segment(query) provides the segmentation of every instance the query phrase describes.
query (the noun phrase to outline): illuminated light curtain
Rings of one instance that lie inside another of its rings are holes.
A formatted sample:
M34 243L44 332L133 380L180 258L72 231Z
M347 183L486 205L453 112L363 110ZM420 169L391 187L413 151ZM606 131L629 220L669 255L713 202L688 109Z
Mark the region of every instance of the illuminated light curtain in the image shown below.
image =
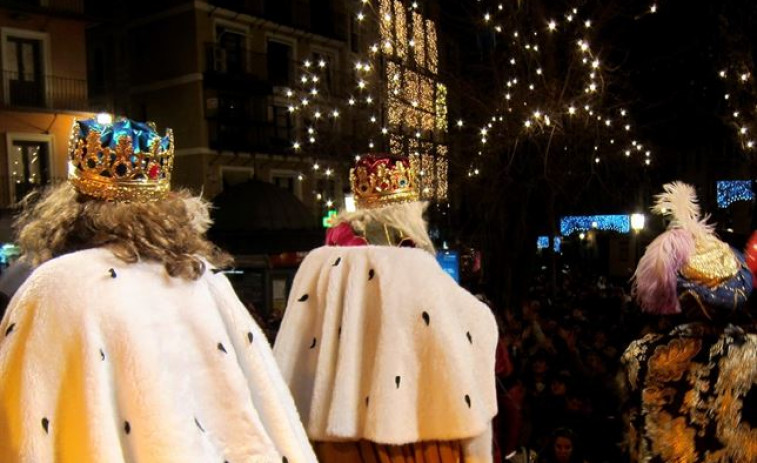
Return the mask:
M437 83L436 90L437 88L435 105L436 119L436 130L446 133L448 128L447 99L447 86L441 83Z
M432 74L437 74L438 70L438 56L437 39L436 28L434 22L430 20L426 20L426 33L427 47L426 52L428 60L428 69Z
M380 17L380 32L382 40L382 49L387 56L393 55L394 49L393 42L394 44L392 12L391 0L381 0L379 13Z
M436 185L437 189L436 194L436 198L440 201L446 201L448 192L447 193L448 178L447 180L448 166L448 161L446 157L437 157L436 162L437 171L436 172Z
M421 197L424 199L433 199L435 195L434 186L434 181L435 175L434 168L435 164L433 155L425 153L421 155L421 167L424 173L424 175L421 180Z
M397 156L402 156L405 154L404 145L404 139L400 136L395 134L391 134L389 142L390 150L390 154Z
M412 17L412 31L413 39L415 43L414 48L415 63L420 68L425 68L426 66L424 25L424 21L421 15L417 12L413 12Z
M395 19L394 23L395 29L395 43L397 55L403 62L407 62L407 52L408 40L407 35L406 12L404 7L400 1L395 0L394 5L394 9Z

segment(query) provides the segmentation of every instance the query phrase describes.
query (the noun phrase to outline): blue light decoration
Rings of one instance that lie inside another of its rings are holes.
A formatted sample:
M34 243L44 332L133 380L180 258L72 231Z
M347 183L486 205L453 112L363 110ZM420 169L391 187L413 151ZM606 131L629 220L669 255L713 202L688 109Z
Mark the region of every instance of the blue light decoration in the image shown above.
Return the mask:
M549 246L549 237L543 235L537 237L537 249L540 250L547 249ZM553 251L558 254L561 253L561 237L555 237L553 241Z
M717 199L718 208L726 208L731 204L738 201L751 201L754 197L754 193L751 186L751 181L747 180L736 180L732 181L716 181Z
M586 231L591 229L608 230L624 233L630 233L630 215L589 215L587 216L566 216L561 218L560 223L560 229L563 236L569 235L575 232Z

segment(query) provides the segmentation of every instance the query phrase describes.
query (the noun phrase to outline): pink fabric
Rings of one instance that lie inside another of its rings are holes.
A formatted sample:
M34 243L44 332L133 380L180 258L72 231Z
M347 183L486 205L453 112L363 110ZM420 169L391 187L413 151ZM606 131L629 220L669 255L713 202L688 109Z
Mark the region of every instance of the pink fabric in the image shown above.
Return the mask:
M676 228L667 231L658 237L648 246L646 251L640 260L634 276L634 283L633 292L643 311L662 315L680 313L680 307L676 291L678 271L685 265L695 248L694 238L689 231Z
M326 245L331 246L363 246L368 244L364 238L355 234L348 223L342 223L337 226L328 229L326 236Z

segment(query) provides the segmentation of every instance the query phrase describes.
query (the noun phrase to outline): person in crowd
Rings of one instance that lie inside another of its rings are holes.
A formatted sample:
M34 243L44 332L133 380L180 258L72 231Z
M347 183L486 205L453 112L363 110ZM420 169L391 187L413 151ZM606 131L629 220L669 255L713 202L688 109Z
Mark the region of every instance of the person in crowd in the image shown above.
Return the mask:
M303 262L295 278L273 353L292 392L321 463L377 461L454 462L485 463L492 462L491 422L497 411L495 380L495 353L498 341L497 324L489 308L460 286L439 267L423 216L426 204L419 200L420 181L418 160L371 154L360 159L349 175L358 210L339 214L336 226L327 233L327 245L311 252Z
M628 416L628 442L632 462L757 462L757 431L754 398L757 393L757 337L733 323L745 306L752 289L752 276L741 253L717 238L711 225L701 215L694 188L686 183L675 182L664 185L664 192L658 196L653 211L670 216L669 228L650 244L639 263L634 276L634 294L642 310L659 315L678 315L680 323L667 333L651 333L631 343L622 357L627 384Z
M101 125L94 120L76 121L71 138L68 181L52 187L26 208L16 223L17 242L34 271L13 297L0 326L0 462L112 463L153 462L316 462L291 396L275 364L268 342L219 269L230 264L230 258L203 237L210 223L207 203L184 190L170 191L174 146L172 133L160 138L153 125L126 120Z
M544 451L540 452L539 463L584 463L584 461L580 456L579 452L576 445L577 444L575 435L569 428L560 428L554 431Z

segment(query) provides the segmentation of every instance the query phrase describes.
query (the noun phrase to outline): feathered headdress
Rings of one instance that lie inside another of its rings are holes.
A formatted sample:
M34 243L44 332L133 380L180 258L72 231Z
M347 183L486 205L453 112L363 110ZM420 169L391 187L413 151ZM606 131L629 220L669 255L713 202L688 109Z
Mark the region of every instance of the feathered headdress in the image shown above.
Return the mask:
M673 314L681 312L681 298L688 294L709 318L709 309L724 306L735 309L745 301L751 289L751 275L743 262L743 257L717 238L712 225L707 222L709 216L702 217L694 188L682 182L675 182L664 185L664 193L657 196L652 211L658 214L670 216L669 229L656 238L647 248L638 265L633 278L633 292L643 311L658 314Z

